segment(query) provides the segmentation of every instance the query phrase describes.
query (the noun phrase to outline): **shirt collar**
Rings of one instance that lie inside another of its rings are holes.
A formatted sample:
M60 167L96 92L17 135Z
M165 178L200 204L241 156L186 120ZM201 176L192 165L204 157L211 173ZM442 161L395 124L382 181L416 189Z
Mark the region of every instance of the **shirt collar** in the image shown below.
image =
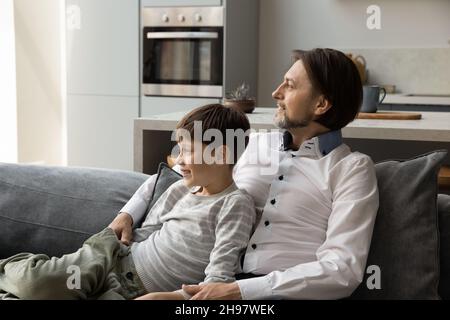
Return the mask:
M328 154L343 143L341 130L333 130L312 138L303 142L299 149L299 150L291 152L294 156L311 155L320 158ZM280 148L282 151L286 151L290 150L290 146L292 143L292 135L288 131L284 131L283 136L282 143Z

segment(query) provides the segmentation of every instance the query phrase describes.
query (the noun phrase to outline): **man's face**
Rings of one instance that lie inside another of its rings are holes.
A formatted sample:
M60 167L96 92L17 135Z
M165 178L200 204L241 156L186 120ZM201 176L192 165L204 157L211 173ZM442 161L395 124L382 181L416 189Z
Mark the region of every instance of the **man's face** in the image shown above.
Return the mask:
M275 123L279 128L286 129L291 129L305 127L314 119L315 112L315 107L318 102L318 96L314 91L302 61L298 59L286 73L283 81L276 90L272 93L272 97L276 100L278 108L275 117Z

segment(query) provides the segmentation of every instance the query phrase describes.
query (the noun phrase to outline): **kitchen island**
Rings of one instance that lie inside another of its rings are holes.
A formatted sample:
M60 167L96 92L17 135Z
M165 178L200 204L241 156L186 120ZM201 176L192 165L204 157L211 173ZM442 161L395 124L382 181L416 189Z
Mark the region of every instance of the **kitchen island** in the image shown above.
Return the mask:
M438 149L445 149L450 150L450 113L444 112L419 112L423 115L421 120L387 120L357 119L342 130L345 143L353 149L370 155L375 162L390 158L408 158L423 153ZM184 116L183 112L154 115L153 117L134 119L134 171L149 173L155 173L159 163L166 161L166 157L170 154L175 143L171 141L172 133L177 123ZM252 130L276 130L273 119L276 108L256 108L254 112L248 115ZM447 156L445 163L450 165L450 157Z

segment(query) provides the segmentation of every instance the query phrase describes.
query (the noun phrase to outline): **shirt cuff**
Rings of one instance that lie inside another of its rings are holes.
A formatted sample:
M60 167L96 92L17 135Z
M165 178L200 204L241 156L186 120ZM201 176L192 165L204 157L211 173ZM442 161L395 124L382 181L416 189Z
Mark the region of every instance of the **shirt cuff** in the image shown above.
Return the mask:
M144 214L147 209L148 203L142 199L138 198L139 199L135 199L131 198L119 212L124 212L130 214L133 220L133 226L135 226L141 219L144 215Z
M189 300L192 296L186 292L182 289L180 289L173 292L175 292L181 294L184 298L185 300Z
M237 281L239 288L240 288L242 300L246 300L269 299L273 299L272 291L270 283L269 275L264 276L246 279Z

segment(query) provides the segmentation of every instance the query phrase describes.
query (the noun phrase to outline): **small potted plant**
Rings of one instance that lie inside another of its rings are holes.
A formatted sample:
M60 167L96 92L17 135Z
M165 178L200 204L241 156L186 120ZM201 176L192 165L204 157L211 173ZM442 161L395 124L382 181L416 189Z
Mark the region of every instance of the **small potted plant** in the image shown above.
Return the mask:
M255 108L255 98L249 96L250 86L245 82L241 84L241 85L231 92L227 94L223 102L224 105L228 107L232 107L240 110L246 113L252 113Z

